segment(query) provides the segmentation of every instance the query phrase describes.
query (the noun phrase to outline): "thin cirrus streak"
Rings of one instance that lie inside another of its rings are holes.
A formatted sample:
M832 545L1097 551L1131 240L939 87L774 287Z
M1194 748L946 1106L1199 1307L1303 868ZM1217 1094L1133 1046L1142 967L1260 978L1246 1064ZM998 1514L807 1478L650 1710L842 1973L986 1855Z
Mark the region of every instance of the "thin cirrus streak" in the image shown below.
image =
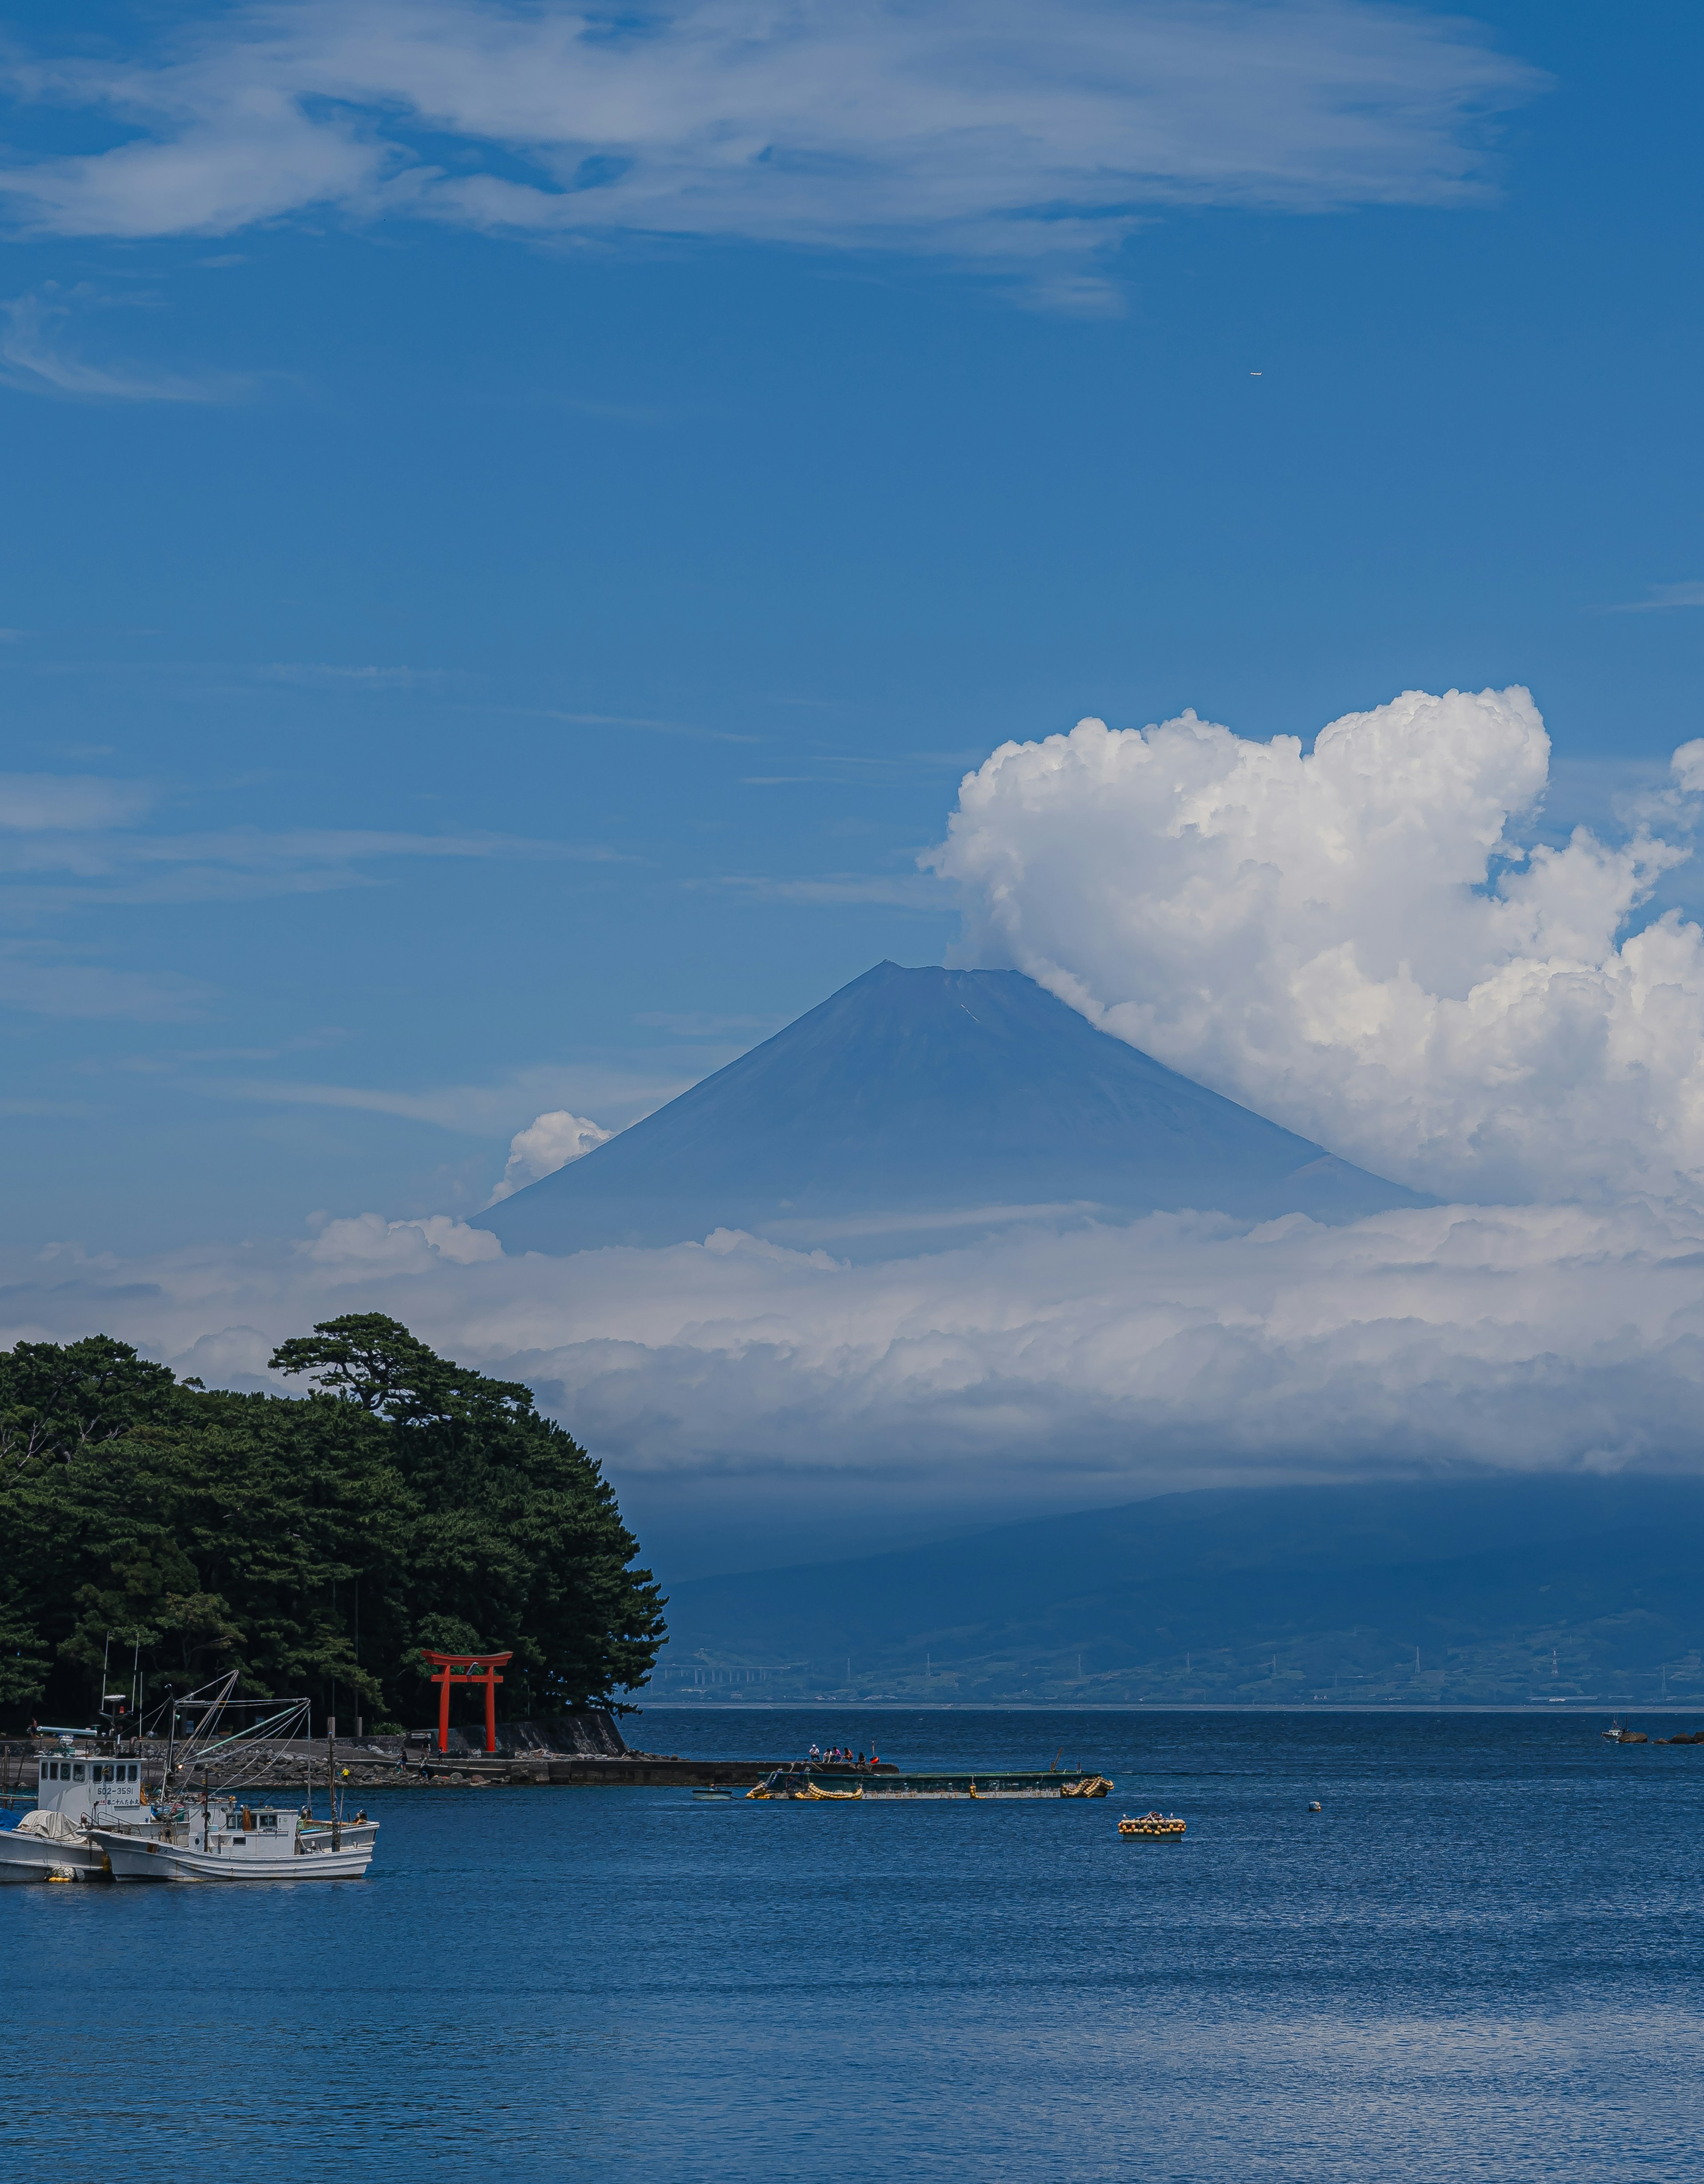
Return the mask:
M606 1067L536 1066L486 1084L452 1084L417 1091L284 1078L240 1078L184 1075L186 1087L210 1098L281 1106L306 1106L381 1113L477 1136L510 1133L516 1113L539 1110L545 1099L596 1105L622 1128L688 1089L691 1078L650 1076ZM566 1162L548 1156L564 1148L564 1134L570 1125L583 1137L574 1157L613 1134L594 1122L581 1121L557 1108L535 1113L533 1121L510 1139L511 1165L521 1181L531 1181ZM524 1139L520 1165L514 1163L515 1149Z
M604 844L542 840L498 833L428 834L376 829L231 829L187 835L151 832L141 825L157 798L149 783L80 776L0 775L0 911L14 921L45 922L96 909L189 902L236 902L376 885L371 867L404 860L540 861L600 864L632 861L628 855ZM101 967L51 944L34 941L0 965L0 1007L47 1016L172 1020L199 1015L210 998L210 988L194 979Z
M246 400L257 390L253 378L217 371L162 371L112 359L94 359L79 353L78 343L92 317L111 301L82 282L66 291L50 282L43 290L0 300L0 383L17 390L78 400L153 404L220 404Z
M0 941L0 1006L56 1019L175 1022L194 1018L203 1011L211 990L198 979L170 972L139 972L84 962L35 942Z
M334 209L362 219L406 216L537 235L704 237L830 248L895 247L1026 270L1055 302L1090 304L1102 287L1092 268L1156 206L1222 204L1311 212L1353 203L1462 203L1485 187L1484 119L1533 95L1545 81L1457 19L1344 0L1061 0L1049 8L944 0L921 9L876 0L760 8L749 0L693 0L625 21L562 4L526 8L486 0L288 0L236 11L118 61L42 51L8 68L13 94L120 120L136 134L107 149L13 162L0 181L16 220L36 232L127 237L230 234L255 223ZM447 137L491 166L443 159Z
M320 869L335 874L348 872L365 859L517 859L605 863L632 861L625 854L604 844L560 842L494 833L425 834L375 829L294 829L272 833L245 827L192 834L150 833L123 828L120 822L144 808L140 798L126 806L120 795L99 794L108 784L92 784L86 796L21 794L11 808L23 813L62 811L64 817L7 817L0 804L0 872L36 872L64 870L92 876L149 866L224 867L259 874Z
M142 816L154 801L154 791L145 783L88 776L34 774L0 774L0 829L9 834L61 833L72 831L127 826Z

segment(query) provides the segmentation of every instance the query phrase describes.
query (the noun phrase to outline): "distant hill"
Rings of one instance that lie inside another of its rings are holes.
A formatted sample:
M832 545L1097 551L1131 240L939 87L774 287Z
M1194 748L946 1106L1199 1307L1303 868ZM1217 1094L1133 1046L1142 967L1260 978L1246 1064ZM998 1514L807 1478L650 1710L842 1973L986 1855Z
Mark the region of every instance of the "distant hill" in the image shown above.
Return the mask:
M1028 978L1013 972L905 968L884 961L748 1054L587 1156L478 1217L510 1249L560 1253L614 1244L660 1245L732 1226L786 1241L856 1248L856 1240L1011 1220L1018 1209L1091 1209L1120 1217L1187 1207L1260 1220L1296 1211L1328 1223L1427 1201L1340 1160L1103 1033Z
M1517 1702L1574 1696L1625 1706L1695 1696L1704 1725L1704 1480L1551 1478L1417 1485L1228 1490L1167 1496L1111 1510L1002 1526L907 1552L674 1585L668 1612L671 1638L656 1695L734 1676L749 1696L829 1695L969 1700L1341 1700Z

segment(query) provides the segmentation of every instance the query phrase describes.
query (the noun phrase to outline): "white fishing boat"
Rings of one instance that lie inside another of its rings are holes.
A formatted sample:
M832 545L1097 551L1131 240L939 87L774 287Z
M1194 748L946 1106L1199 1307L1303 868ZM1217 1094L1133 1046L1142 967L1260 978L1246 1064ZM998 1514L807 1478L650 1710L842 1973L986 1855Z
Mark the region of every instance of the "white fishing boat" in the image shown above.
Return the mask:
M266 1780L302 1782L303 1763L292 1735L308 1725L307 1700L246 1702L234 1698L235 1674L163 1708L169 1724L161 1788L150 1791L139 1741L125 1754L110 1733L65 1731L59 1750L40 1757L36 1808L0 1835L0 1879L41 1880L143 1880L218 1882L360 1879L371 1864L378 1825L363 1813L344 1819L331 1741L324 1759L329 1813L320 1819L309 1804L261 1802L253 1793ZM267 1717L226 1736L214 1736L229 1718L259 1705L269 1708ZM179 1745L180 1716L193 1713L190 1736Z
M248 1706L273 1704L234 1699L235 1676L229 1676L209 1698L205 1690L173 1704L170 1714L173 1742L166 1763L167 1791L157 1802L148 1825L123 1821L92 1826L91 1835L114 1879L210 1883L354 1880L365 1877L373 1857L378 1824L360 1813L353 1820L343 1818L331 1738L328 1736L325 1763L328 1814L322 1821L313 1814L310 1769L309 1802L298 1808L253 1797L260 1784L301 1764L288 1751L297 1731L308 1728L308 1700L294 1699L234 1733L215 1736L228 1718ZM191 1737L180 1752L175 1742L179 1716L196 1709ZM171 1795L191 1769L200 1775L198 1785Z
M373 1858L377 1825L362 1814L355 1821L313 1820L303 1811L242 1802L223 1791L192 1802L151 1828L97 1827L91 1831L114 1879L221 1883L349 1880L365 1877Z
M105 1852L94 1838L97 1826L118 1828L141 1840L158 1825L137 1758L115 1757L68 1738L58 1752L40 1758L36 1807L0 1836L0 1880L68 1881L104 1880L109 1875Z

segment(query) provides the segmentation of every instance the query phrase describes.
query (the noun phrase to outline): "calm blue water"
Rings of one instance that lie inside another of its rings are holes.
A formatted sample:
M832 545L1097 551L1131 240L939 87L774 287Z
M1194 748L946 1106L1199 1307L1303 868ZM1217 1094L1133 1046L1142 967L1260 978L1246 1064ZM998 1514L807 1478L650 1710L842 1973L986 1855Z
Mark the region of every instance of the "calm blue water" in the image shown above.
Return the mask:
M344 2178L462 2179L499 2163L537 2178L797 2179L846 2170L882 2179L1449 2180L1677 2180L1704 2170L1704 1978L1699 1903L1704 1748L1613 1750L1581 1719L1005 1713L888 1715L824 1708L795 1714L651 1713L629 1732L652 1750L766 1757L844 1740L913 1764L1045 1765L1055 1748L1119 1780L1106 1803L929 1804L916 1808L695 1803L682 1791L545 1790L380 1793L381 1858L366 1884L246 1892L135 1886L0 1889L9 2023L0 2055L0 2174L76 2184L144 2159L248 2179L334 2161ZM1180 1847L1121 1843L1115 1820L1155 1802L1189 1819Z

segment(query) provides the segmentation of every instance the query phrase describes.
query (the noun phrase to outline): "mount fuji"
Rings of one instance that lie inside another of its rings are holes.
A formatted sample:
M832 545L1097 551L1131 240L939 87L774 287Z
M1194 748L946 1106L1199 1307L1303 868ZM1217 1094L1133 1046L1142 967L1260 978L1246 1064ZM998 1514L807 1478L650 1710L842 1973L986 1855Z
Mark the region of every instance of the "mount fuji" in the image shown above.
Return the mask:
M1295 1212L1328 1223L1428 1201L1351 1165L1100 1031L1027 977L1010 971L905 968L883 961L744 1056L599 1147L478 1217L509 1250L560 1254L610 1245L664 1245L734 1228L789 1245L881 1256L1022 1220L1111 1219L1189 1208L1258 1222Z

